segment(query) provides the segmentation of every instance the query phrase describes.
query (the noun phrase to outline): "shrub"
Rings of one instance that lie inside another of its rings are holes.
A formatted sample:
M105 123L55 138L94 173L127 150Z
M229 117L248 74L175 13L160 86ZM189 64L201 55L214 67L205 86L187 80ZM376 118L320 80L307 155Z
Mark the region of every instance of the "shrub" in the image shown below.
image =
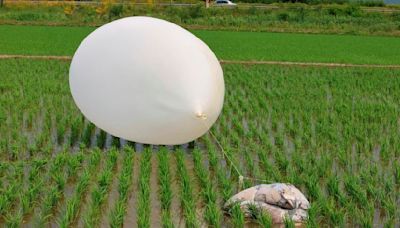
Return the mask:
M361 15L361 11L360 7L353 4L351 5L350 5L344 9L344 13L349 16L356 17L362 16Z
M109 9L109 19L116 18L116 17L120 17L123 11L123 6L122 4L114 5L116 4L112 5Z
M282 12L277 15L278 20L283 21L288 21L289 17L289 14L285 12Z

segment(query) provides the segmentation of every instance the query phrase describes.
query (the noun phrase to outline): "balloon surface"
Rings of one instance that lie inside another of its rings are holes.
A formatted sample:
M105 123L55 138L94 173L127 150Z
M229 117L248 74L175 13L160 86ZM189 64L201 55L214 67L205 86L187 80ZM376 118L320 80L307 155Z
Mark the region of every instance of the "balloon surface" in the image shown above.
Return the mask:
M201 136L206 133L219 116L223 105L224 95L224 85L223 72L218 60L214 54L205 43L186 30L175 24L162 20L149 17L128 17L111 22L98 28L84 39L75 53L71 63L69 81L72 95L75 102L85 117L97 126L112 135L136 142L149 144L172 145L187 143Z

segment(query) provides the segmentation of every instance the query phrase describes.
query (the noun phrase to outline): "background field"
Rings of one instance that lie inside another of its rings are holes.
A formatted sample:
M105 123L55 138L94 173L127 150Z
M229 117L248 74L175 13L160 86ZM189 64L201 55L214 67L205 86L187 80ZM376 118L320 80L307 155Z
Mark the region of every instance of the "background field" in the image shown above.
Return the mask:
M194 30L192 32L207 43L220 59L235 60L258 60L281 61L310 62L346 63L365 64L400 64L400 39L393 37L334 35L299 34L279 33L251 32L216 31ZM16 26L0 25L0 46L1 54L51 55L65 55L72 56L82 39L96 28L90 27L63 27L29 26Z

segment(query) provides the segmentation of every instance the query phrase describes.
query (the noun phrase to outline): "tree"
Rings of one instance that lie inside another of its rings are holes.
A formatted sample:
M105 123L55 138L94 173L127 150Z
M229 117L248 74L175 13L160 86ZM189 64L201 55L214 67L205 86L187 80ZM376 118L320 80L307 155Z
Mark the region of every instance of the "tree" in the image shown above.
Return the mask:
M0 0L0 7L3 7L4 1L5 0Z

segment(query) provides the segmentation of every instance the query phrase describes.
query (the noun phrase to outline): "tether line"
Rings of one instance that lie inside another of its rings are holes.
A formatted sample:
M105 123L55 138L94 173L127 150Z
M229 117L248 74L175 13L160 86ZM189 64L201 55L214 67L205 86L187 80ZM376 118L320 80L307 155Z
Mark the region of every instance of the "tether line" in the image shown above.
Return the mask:
M211 128L208 132L214 140L225 158L226 159L229 161L230 165L231 166L232 166L238 175L238 184L240 189L245 187L244 184L244 180L258 181L261 182L268 183L272 183L272 182L267 180L249 177L243 176L243 175L233 161L225 150L220 142L211 130ZM202 120L206 120L207 118L208 117L204 114L197 114L196 116ZM202 122L206 128L208 128L206 124L202 121Z

